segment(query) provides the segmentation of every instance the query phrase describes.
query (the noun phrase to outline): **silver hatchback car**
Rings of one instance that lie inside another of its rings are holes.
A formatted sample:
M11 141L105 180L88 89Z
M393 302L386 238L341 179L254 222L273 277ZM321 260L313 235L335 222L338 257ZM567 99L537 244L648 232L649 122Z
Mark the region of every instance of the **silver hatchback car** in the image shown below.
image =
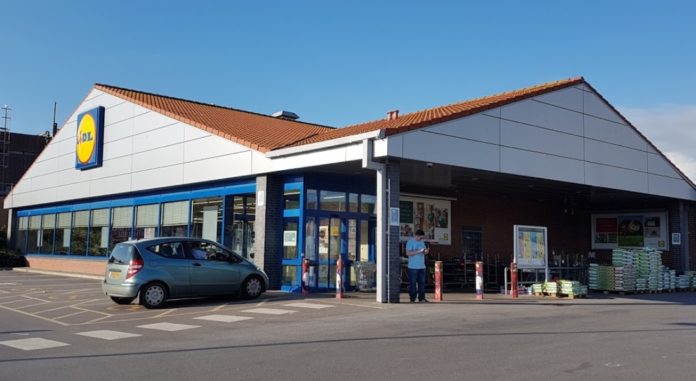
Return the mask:
M139 296L139 302L147 308L157 308L162 306L167 299L191 297L223 295L239 296L250 299L260 296L267 288L268 278L265 273L243 257L212 241L201 239L177 237L160 238L128 241L117 244L112 251L108 260L102 289L116 304L129 304Z

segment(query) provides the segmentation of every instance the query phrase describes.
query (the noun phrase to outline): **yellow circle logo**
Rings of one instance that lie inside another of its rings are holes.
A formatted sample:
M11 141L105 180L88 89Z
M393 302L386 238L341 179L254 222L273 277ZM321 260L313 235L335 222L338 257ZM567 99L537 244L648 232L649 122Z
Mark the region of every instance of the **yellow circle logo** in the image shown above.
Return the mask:
M95 151L96 143L96 124L92 115L88 113L83 116L78 127L77 134L77 139L76 152L78 161L82 164L88 164L92 158Z

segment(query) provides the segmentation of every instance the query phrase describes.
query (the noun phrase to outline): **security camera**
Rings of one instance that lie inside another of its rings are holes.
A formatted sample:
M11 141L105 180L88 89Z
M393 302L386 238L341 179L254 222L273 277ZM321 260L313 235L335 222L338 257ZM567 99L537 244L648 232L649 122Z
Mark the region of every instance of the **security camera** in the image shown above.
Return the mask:
M426 166L429 168L432 168L433 167L433 163L429 162L427 164L426 162Z

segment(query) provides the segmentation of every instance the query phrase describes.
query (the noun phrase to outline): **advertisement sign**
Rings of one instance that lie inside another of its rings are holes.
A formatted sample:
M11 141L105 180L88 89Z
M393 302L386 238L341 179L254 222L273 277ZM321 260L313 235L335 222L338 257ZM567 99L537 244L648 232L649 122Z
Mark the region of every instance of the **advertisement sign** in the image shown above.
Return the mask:
M84 170L102 166L102 161L104 118L105 107L100 106L78 115L77 121L76 142L76 156L75 169Z
M663 212L639 212L604 214L595 214L591 215L592 241L592 249L612 249L620 247L633 248L649 247L660 250L668 250L667 211Z
M446 245L451 245L451 201L447 200L426 198L422 197L400 196L399 220L400 240L405 241L412 237L417 230L423 230L425 234L425 239L435 241L439 244Z
M545 269L547 266L547 228L538 226L514 225L514 259L519 269Z

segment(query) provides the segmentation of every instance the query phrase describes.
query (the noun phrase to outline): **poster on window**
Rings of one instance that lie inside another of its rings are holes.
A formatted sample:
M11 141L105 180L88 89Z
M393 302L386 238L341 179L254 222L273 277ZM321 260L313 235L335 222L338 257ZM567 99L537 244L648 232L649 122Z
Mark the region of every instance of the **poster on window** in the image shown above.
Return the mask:
M320 226L319 229L319 253L322 254L328 254L329 250L329 227L327 226Z
M591 216L592 227L592 249L612 249L620 247L633 248L649 247L654 249L663 250L668 250L667 212L633 212L631 213L595 214Z
M400 213L399 211L400 240L405 241L412 237L417 230L423 230L425 234L425 239L444 245L451 245L451 201L447 200L404 196L400 196Z
M547 227L534 226L514 225L514 238L515 236L514 246L515 262L520 269L542 269L546 267L547 263Z

